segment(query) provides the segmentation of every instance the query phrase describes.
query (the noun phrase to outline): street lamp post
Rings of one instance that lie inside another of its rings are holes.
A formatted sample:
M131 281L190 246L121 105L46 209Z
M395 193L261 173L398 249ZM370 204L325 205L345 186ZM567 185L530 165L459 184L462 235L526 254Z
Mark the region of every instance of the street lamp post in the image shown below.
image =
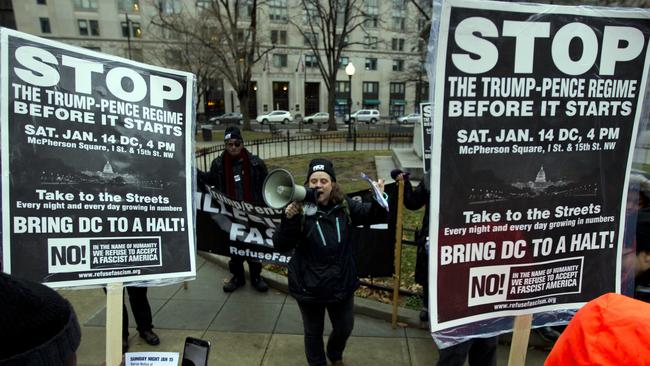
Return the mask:
M125 16L127 32L127 42L128 58L131 59L132 59L131 48L131 31L130 20L128 16L128 13L125 12Z
M348 107L349 107L348 114L348 131L347 140L348 142L352 141L352 122L351 113L352 105L351 80L356 70L352 62L349 62L345 68L345 72L348 76L349 80Z

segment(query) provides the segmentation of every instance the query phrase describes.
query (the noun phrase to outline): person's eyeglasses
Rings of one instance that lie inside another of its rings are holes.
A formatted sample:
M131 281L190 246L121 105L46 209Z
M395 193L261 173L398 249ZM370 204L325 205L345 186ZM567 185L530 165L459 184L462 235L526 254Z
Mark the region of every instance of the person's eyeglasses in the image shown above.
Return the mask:
M240 147L242 145L242 141L238 140L234 142L230 142L226 143L226 146L229 147Z

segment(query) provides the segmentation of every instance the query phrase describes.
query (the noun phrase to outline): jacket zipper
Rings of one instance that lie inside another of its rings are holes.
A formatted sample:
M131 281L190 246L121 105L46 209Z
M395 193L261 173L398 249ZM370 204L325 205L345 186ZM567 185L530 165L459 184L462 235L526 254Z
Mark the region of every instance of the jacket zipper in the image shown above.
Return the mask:
M341 233L340 228L339 219L340 218L336 217L336 223L338 239L338 242L340 245L341 241Z
M317 228L323 244L323 246L327 246L327 244L324 237L319 221L317 219L316 224Z

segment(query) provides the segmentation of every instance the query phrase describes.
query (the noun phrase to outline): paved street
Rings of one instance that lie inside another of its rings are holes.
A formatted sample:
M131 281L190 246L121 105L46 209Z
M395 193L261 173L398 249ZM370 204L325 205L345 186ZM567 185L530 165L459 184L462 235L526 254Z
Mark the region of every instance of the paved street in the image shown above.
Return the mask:
M197 279L187 283L187 290L180 284L150 288L149 297L154 317L155 330L161 338L160 346L148 346L136 333L134 319L130 318L130 351L158 351L181 352L185 337L190 336L206 339L212 343L209 365L269 366L290 365L306 365L303 348L302 325L299 310L293 298L274 288L263 294L258 293L248 285L232 294L225 294L221 288L224 279L230 277L222 257L201 254L197 261ZM360 307L355 318L355 327L344 356L346 365L386 365L407 366L434 365L437 359L437 352L427 331L416 326L399 327L393 330L389 321L384 320L390 316L390 306L363 299L356 299L356 305ZM100 365L105 359L105 295L101 289L61 290L62 294L72 302L82 325L82 342L78 352L78 362L80 366ZM547 353L530 348L526 365L542 365ZM506 365L509 347L499 345L499 364ZM282 277L275 274L263 273L275 287L282 287ZM400 310L400 314L408 318L400 320L412 322L417 313L411 310ZM359 312L374 314L374 316L363 315Z

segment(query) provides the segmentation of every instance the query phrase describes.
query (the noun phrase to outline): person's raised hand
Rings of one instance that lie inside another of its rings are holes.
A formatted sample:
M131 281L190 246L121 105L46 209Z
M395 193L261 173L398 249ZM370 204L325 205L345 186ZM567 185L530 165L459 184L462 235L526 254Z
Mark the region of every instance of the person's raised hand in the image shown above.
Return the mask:
M302 203L300 202L292 201L285 209L285 216L290 219L291 218L302 211Z

